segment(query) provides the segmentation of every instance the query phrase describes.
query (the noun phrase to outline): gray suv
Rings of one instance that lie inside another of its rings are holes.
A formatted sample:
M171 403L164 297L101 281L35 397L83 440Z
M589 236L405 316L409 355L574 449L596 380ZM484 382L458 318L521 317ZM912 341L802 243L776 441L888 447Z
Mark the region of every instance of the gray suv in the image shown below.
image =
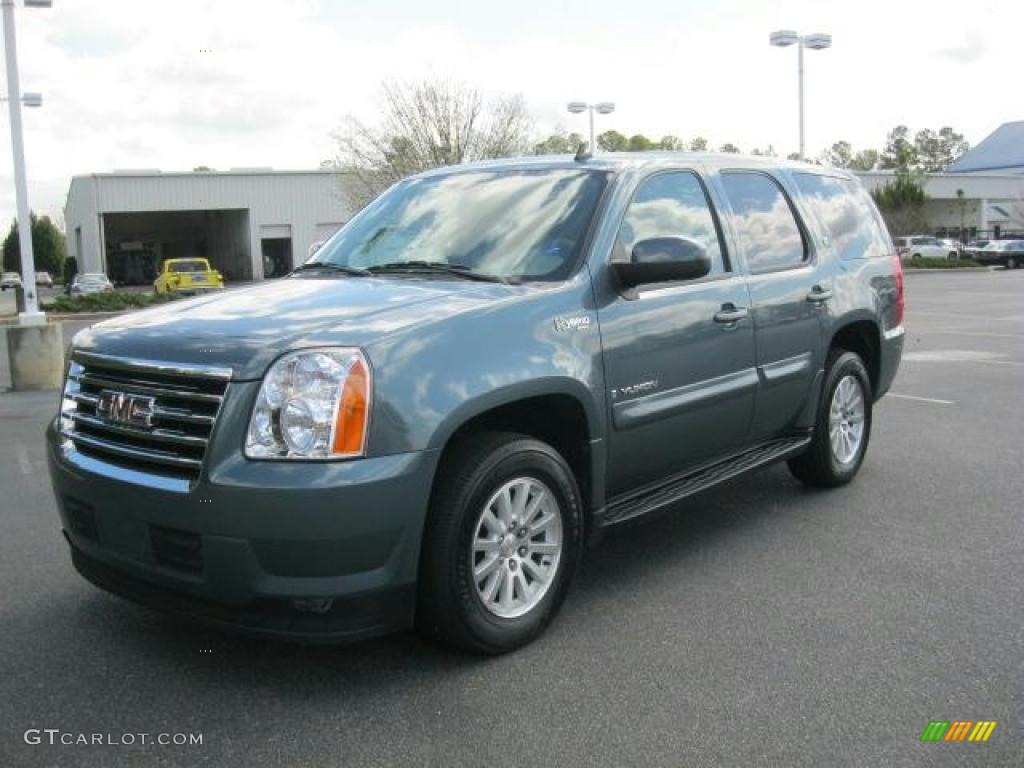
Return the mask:
M784 459L799 480L816 487L850 482L863 462L872 426L872 404L887 391L897 370L903 345L903 279L891 240L868 195L848 172L728 155L664 154L509 160L437 170L404 180L371 203L287 279L122 316L81 331L73 341L60 411L48 431L50 472L73 562L83 576L106 590L152 606L262 633L306 639L347 640L412 627L460 648L487 654L507 651L535 639L558 612L585 548L608 529L744 473Z

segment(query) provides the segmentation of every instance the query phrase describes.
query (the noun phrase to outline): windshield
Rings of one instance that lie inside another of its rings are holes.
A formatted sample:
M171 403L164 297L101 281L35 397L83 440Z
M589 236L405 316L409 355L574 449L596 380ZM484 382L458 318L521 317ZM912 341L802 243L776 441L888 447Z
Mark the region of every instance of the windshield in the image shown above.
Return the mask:
M208 267L205 261L187 261L168 264L168 271L180 273L203 272L208 271Z
M481 274L513 279L560 280L568 276L576 260L588 225L607 181L606 172L570 169L465 172L403 181L376 200L326 243L307 264L326 263L360 269L415 262L434 262Z

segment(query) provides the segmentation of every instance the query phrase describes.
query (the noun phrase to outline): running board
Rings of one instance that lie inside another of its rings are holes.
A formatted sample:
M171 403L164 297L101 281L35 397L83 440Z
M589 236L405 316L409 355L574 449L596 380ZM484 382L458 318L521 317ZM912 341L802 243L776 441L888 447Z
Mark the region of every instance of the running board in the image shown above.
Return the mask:
M601 527L617 524L644 514L699 492L755 468L791 457L797 454L809 444L811 439L809 435L800 435L767 441L738 454L688 473L673 476L667 479L610 499L600 520Z

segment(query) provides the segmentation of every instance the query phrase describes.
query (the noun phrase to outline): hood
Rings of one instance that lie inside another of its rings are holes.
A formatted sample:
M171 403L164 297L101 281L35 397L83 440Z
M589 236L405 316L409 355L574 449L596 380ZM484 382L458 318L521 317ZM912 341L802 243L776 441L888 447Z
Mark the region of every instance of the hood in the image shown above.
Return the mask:
M365 346L386 335L480 307L489 306L522 290L508 285L443 279L404 277L337 277L292 278L261 283L255 286L173 303L107 320L80 332L74 339L75 349L122 357L173 362L202 363L232 368L236 379L260 378L270 362L291 349L321 345Z

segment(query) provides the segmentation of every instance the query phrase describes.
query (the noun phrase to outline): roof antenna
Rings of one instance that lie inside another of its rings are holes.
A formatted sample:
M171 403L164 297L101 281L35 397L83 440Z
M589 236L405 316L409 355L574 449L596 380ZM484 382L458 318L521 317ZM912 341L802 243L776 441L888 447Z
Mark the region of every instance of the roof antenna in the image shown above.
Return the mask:
M592 158L592 154L589 150L588 144L585 142L580 142L575 155L574 160L576 162L584 162Z

